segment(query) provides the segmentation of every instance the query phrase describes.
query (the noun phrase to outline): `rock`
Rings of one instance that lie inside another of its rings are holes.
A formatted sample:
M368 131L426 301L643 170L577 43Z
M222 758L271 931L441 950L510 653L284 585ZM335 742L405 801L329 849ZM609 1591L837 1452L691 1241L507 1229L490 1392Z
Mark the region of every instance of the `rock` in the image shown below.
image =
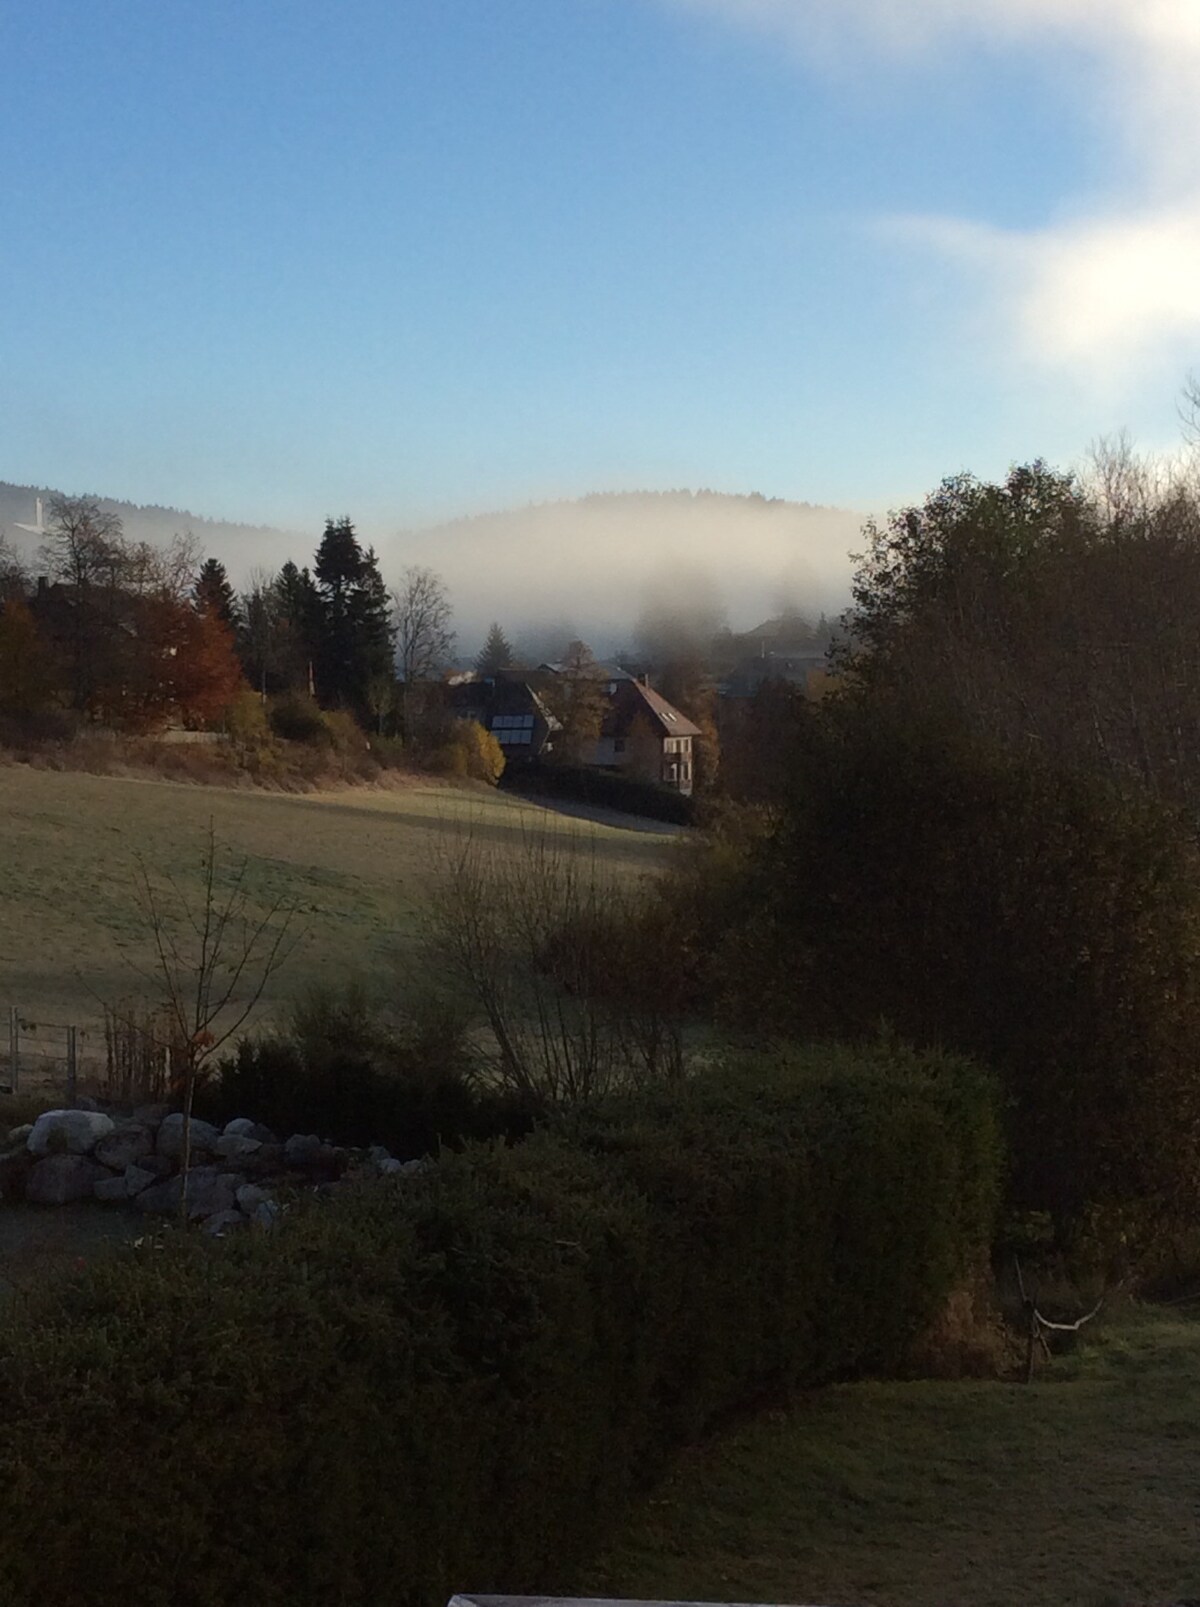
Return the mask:
M184 1117L181 1113L173 1113L164 1118L157 1131L156 1148L158 1154L172 1160L178 1160L182 1157ZM193 1117L190 1124L190 1139L192 1156L213 1152L220 1135L212 1124Z
M9 1146L24 1145L33 1130L33 1123L26 1123L9 1129L7 1140Z
M257 1228L261 1230L270 1230L275 1225L280 1209L277 1203L271 1199L267 1199L256 1204L250 1216L250 1222Z
M252 1214L256 1206L270 1198L266 1191L256 1185L247 1183L237 1188L235 1197L238 1207L248 1215Z
M377 1163L377 1170L382 1175L394 1175L405 1171L405 1163L389 1156Z
M226 1131L217 1141L214 1148L217 1156L231 1162L248 1158L262 1149L262 1141L252 1137L239 1134L231 1134Z
M386 1147L379 1145L370 1145L367 1150L367 1158L378 1167L382 1167L383 1163L392 1159L391 1153Z
M216 1166L198 1166L190 1169L187 1185L188 1216L207 1216L216 1210L232 1208L234 1203L233 1189L219 1176ZM139 1210L149 1212L175 1213L179 1211L182 1189L182 1178L178 1175L152 1185L138 1194L136 1202Z
M223 1237L227 1232L242 1229L247 1225L245 1217L237 1210L226 1210L213 1213L203 1222L203 1231L215 1237Z
M403 1175L417 1175L429 1170L433 1163L428 1157L412 1159L402 1164L400 1170Z
M313 1164L324 1147L321 1140L315 1135L294 1134L286 1140L283 1150L285 1163L292 1168L306 1169Z
M170 1105L166 1103L150 1103L135 1108L132 1114L132 1120L141 1125L156 1129L160 1126L162 1122L171 1111Z
M108 1116L98 1112L60 1109L46 1112L38 1117L26 1141L29 1152L38 1156L65 1152L77 1155L88 1155L100 1140L114 1130L114 1123Z
M158 1180L159 1174L145 1166L138 1164L131 1164L126 1169L124 1176L127 1196L132 1197L139 1194Z
M98 1142L93 1153L97 1161L113 1169L121 1171L152 1153L154 1149L154 1136L152 1130L146 1125L130 1123L118 1127Z
M83 1111L95 1113L100 1111L101 1107L98 1101L92 1097L87 1095L79 1095L75 1099L73 1108Z
M26 1181L25 1198L32 1203L58 1205L94 1197L93 1192L96 1183L102 1180L112 1180L103 1169L82 1154L56 1154L39 1161L31 1168Z
M96 1199L103 1202L124 1201L131 1197L126 1174L99 1179L94 1185L93 1193Z

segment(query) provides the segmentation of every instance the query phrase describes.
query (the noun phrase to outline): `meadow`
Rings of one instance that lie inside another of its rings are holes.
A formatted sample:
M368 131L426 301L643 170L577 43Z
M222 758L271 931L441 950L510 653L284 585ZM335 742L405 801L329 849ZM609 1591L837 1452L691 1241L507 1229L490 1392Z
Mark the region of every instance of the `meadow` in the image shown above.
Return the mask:
M210 822L226 869L244 862L252 910L265 911L277 898L294 907L295 951L267 987L258 1020L285 1011L290 1001L315 986L354 979L383 992L400 987L419 940L422 914L436 894L439 861L464 832L496 855L517 855L530 834L551 833L572 851L594 857L607 874L635 877L661 866L666 849L658 835L566 816L496 791L420 783L295 795L43 770L0 765L0 1010L14 1004L28 1017L94 1024L107 1001L152 998L153 940L138 899L139 864L157 881L171 876L184 902L197 907Z
M828 1388L733 1428L685 1455L598 1563L570 1583L572 1594L652 1599L851 1603L863 1607L1012 1607L1120 1607L1200 1596L1200 1457L1200 1322L1171 1309L1126 1307L1073 1355L1058 1358L1031 1386L994 1380L861 1382Z

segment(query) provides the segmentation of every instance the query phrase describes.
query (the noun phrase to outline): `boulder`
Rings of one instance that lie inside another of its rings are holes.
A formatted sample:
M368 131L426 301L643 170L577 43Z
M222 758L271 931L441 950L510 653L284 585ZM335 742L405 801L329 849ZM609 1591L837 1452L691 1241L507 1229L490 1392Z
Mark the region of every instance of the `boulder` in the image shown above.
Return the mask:
M252 1225L261 1230L270 1230L275 1225L280 1209L276 1201L269 1198L258 1203L250 1214L249 1219Z
M171 1111L170 1105L166 1103L149 1103L135 1108L132 1114L132 1120L141 1125L156 1129Z
M25 1145L33 1129L33 1123L26 1123L9 1129L7 1140L8 1146Z
M227 1232L244 1229L247 1224L245 1218L238 1210L226 1210L213 1213L203 1222L203 1231L214 1237L223 1237Z
M159 1155L171 1160L178 1160L182 1157L184 1120L182 1113L173 1113L164 1118L157 1130L156 1149ZM190 1124L191 1156L213 1153L220 1134L212 1124L193 1117Z
M121 1171L152 1153L155 1147L154 1134L149 1126L129 1122L118 1127L98 1142L93 1153L96 1160L114 1170Z
M95 1183L93 1192L96 1199L103 1202L124 1201L128 1199L130 1194L127 1176L124 1174L102 1178Z
M159 1174L145 1166L138 1164L132 1164L126 1168L124 1176L127 1196L132 1197L139 1194L159 1180Z
M255 1154L263 1148L262 1141L251 1137L226 1132L219 1137L214 1148L217 1156L231 1163L247 1159Z
M76 1155L88 1155L94 1149L98 1141L113 1131L114 1124L110 1117L100 1112L62 1109L46 1112L38 1117L26 1141L29 1152L37 1156L64 1152Z
M249 1137L265 1144L273 1144L278 1143L277 1135L266 1125L248 1118L235 1118L226 1124L222 1134L228 1136Z
M318 1158L325 1147L319 1137L313 1134L304 1135L294 1134L286 1140L283 1149L284 1161L289 1168L306 1169L317 1163Z
M26 1181L25 1198L34 1204L60 1205L79 1200L94 1198L94 1185L103 1180L111 1180L111 1174L82 1154L55 1154L40 1160L31 1168Z
M270 1198L267 1191L253 1184L245 1183L236 1190L236 1201L239 1208L248 1215L252 1214L256 1206Z
M378 1172L382 1175L393 1175L401 1173L405 1170L405 1163L395 1158L389 1156L376 1163Z
M241 1180L236 1174L219 1173L215 1166L198 1166L190 1170L186 1188L187 1213L190 1218L203 1219L219 1211L235 1209L235 1189ZM137 1208L148 1213L159 1212L170 1215L179 1211L183 1186L182 1177L175 1176L162 1182L156 1183L139 1192L136 1198Z

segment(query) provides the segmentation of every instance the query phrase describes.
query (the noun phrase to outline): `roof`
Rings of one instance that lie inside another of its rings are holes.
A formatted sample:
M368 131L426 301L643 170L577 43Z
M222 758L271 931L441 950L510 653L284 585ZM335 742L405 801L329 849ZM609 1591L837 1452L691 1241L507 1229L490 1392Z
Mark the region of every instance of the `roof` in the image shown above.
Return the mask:
M632 679L619 683L612 698L614 734L619 734L632 720L639 711L647 712L661 735L675 737L695 737L701 735L700 728L654 690L637 680Z

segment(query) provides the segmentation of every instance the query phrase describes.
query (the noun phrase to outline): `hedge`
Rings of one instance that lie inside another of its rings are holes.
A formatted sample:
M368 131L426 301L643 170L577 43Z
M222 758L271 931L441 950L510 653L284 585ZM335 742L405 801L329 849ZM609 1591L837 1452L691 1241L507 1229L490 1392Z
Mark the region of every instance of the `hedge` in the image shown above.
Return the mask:
M214 1243L187 1234L107 1257L0 1330L0 1484L7 1498L0 1533L0 1600L80 1604L398 1604L440 1607L454 1591L553 1592L570 1586L578 1561L676 1450L723 1413L776 1389L892 1366L988 1242L1000 1166L991 1085L969 1065L884 1051L808 1053L764 1076L743 1071L588 1107L513 1148L483 1147L446 1157L421 1176L300 1203L274 1233Z
M574 800L639 816L682 825L694 824L696 814L695 800L667 785L642 780L614 771L533 761L511 766L500 780L501 788L537 797L544 796Z

